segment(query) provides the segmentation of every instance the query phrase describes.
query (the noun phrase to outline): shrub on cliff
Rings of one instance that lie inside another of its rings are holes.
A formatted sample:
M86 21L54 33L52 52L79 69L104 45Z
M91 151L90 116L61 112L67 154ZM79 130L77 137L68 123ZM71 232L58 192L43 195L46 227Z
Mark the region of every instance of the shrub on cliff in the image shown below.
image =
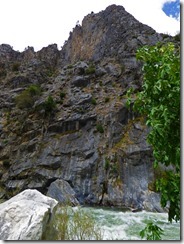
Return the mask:
M41 89L39 85L30 85L27 89L29 92L31 96L39 96L41 93Z
M96 127L97 131L101 133L104 133L104 129L102 125L103 124L97 124Z
M91 63L87 69L86 67L85 74L87 75L94 74L96 70L94 65L92 64Z
M53 97L49 95L47 99L45 101L43 105L45 112L45 114L49 114L53 112L54 111L56 107L56 103L53 98Z
M16 62L14 63L13 63L12 67L12 71L15 72L19 71L20 65L20 63Z
M41 93L41 89L40 86L36 85L30 85L30 86L20 93L15 99L16 104L18 108L22 109L27 108L31 108L38 97Z

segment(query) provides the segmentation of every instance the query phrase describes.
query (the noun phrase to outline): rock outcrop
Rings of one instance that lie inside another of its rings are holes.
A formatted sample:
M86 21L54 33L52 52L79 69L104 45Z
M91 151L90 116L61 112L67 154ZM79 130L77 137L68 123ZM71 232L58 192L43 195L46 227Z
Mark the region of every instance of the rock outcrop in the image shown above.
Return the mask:
M145 45L153 45L159 41L162 41L162 35L156 33L153 29L148 26L144 25L138 21L131 15L121 6L112 5L107 7L105 11L102 11L96 14L92 13L88 15L84 18L82 22L82 26L77 25L70 34L69 38L64 45L61 53L63 58L63 61L69 63L73 63L79 60L87 60L100 61L105 58L115 58L121 62L125 64L127 60L135 60L135 53L138 47Z
M135 54L137 49L144 45L153 45L159 42L175 41L172 37L157 33L151 28L140 23L121 6L113 5L97 14L92 13L84 18L81 26L76 26L60 52L55 44L36 52L31 46L21 53L15 51L8 45L0 45L0 155L0 197L7 199L27 188L36 189L47 195L49 187L58 179L67 182L75 193L75 198L82 204L88 204L122 206L154 209L147 196L154 192L154 187L148 187L155 181L155 175L152 163L153 159L151 147L147 144L146 139L149 130L145 125L144 119L126 108L126 92L131 86L140 91L142 83L141 63L136 60Z
M48 196L57 200L59 203L67 205L68 204L72 206L80 205L79 204L79 203L75 196L75 193L71 186L70 187L69 183L63 180L59 180L59 179L53 182L52 182L48 189L47 196Z
M57 206L57 201L49 197L46 197L36 190L25 190L7 201L1 204L0 205L0 239L3 240L42 240L42 238L45 234L45 231L48 231L48 225L51 229L52 226L49 226L49 222L54 214Z

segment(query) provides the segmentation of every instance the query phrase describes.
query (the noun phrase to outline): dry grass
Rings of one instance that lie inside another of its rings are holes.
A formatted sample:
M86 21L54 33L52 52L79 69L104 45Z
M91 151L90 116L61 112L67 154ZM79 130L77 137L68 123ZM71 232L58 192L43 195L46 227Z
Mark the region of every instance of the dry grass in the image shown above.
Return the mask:
M52 230L52 234L48 232L44 239L45 240L57 240L55 241L62 240L103 240L103 237L102 232L95 221L93 217L83 209L79 207L78 209L67 206L62 206L55 216L52 224L54 228L54 233Z

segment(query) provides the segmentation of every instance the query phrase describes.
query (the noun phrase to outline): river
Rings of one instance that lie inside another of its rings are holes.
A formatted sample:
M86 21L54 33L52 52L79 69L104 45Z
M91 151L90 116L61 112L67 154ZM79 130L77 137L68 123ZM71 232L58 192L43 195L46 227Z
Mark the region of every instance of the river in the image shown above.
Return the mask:
M144 229L147 223L152 221L164 230L164 235L162 235L162 240L180 240L180 223L173 222L173 223L168 222L168 213L156 213L143 211L139 212L124 211L116 209L107 208L85 207L83 208L86 212L90 212L95 219L99 226L103 232L103 240L141 240L139 233L142 229Z

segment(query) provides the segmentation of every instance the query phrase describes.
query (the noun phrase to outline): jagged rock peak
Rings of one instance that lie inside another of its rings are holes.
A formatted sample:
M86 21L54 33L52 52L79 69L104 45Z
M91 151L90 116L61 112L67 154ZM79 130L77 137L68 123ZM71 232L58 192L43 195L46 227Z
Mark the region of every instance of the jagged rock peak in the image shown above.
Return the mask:
M63 47L62 51L61 51L64 61L69 63L78 61L79 60L91 59L97 61L105 57L112 57L116 56L120 60L130 54L130 53L135 54L136 49L141 45L150 44L155 44L160 39L159 34L155 32L152 28L145 25L141 23L137 20L130 14L126 12L123 6L111 5L104 10L96 14L92 13L83 18L82 25L76 25L72 32L71 32L68 40Z
M9 46L11 45L5 44L1 44L0 47L0 61L14 59L12 58L16 58L19 52L13 50L13 47Z

